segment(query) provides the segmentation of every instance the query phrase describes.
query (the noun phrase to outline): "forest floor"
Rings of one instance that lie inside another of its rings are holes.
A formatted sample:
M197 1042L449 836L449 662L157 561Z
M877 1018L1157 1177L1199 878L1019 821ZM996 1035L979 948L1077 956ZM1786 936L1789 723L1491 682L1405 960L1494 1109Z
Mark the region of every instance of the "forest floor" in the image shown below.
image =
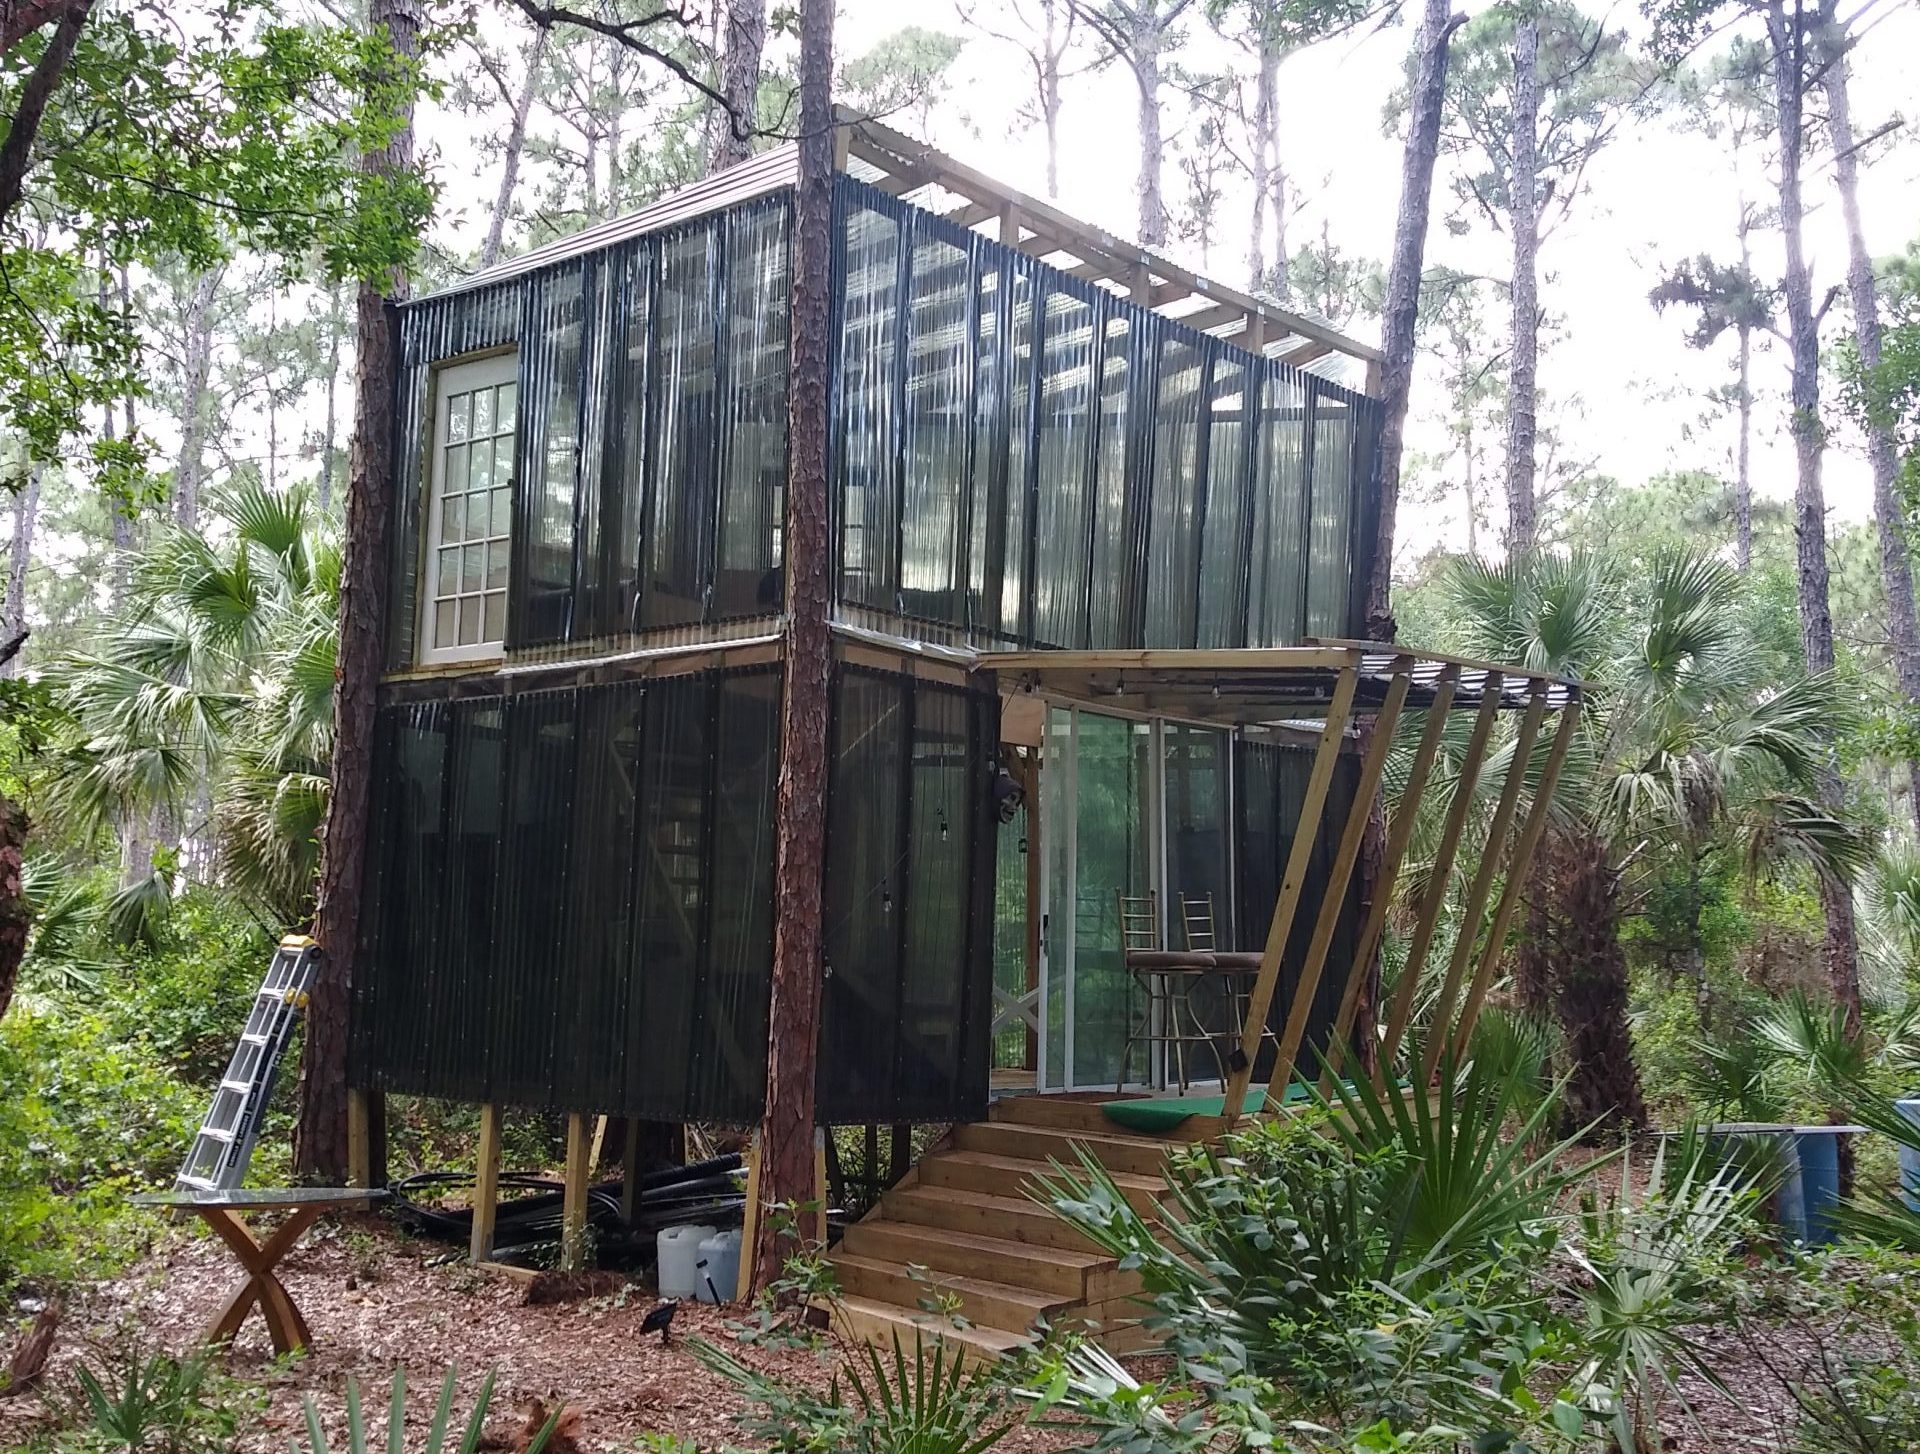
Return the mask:
M393 1369L406 1370L411 1428L423 1430L447 1367L458 1369L457 1420L462 1420L487 1372L497 1375L486 1448L510 1454L535 1400L578 1413L573 1441L557 1452L632 1450L643 1435L666 1435L693 1442L701 1454L753 1443L735 1421L746 1401L698 1362L685 1341L695 1335L725 1346L748 1366L825 1389L847 1351L823 1335L816 1349L739 1340L739 1310L683 1304L673 1323L671 1345L639 1329L656 1298L640 1285L567 1303L529 1304L524 1282L450 1259L450 1248L404 1236L378 1220L358 1218L317 1227L279 1266L283 1280L312 1327L313 1351L293 1361L276 1361L257 1313L226 1356L230 1373L265 1392L265 1412L245 1418L233 1454L281 1454L306 1447L304 1398L313 1395L332 1449L345 1448L345 1379L357 1379L373 1425L381 1424ZM70 1398L77 1363L102 1365L130 1347L187 1352L236 1280L231 1254L195 1226L159 1230L149 1250L123 1273L74 1295L43 1388ZM1757 1338L1728 1329L1701 1329L1700 1339L1732 1399L1698 1377L1685 1378L1682 1391L1697 1410L1692 1420L1668 1403L1666 1448L1688 1454L1780 1449L1793 1412L1789 1394L1769 1368L1796 1360L1795 1340L1805 1338L1788 1308ZM29 1395L0 1402L0 1449L15 1449L58 1415L48 1399ZM998 1447L1008 1454L1044 1454L1079 1442L1062 1429L1019 1428Z

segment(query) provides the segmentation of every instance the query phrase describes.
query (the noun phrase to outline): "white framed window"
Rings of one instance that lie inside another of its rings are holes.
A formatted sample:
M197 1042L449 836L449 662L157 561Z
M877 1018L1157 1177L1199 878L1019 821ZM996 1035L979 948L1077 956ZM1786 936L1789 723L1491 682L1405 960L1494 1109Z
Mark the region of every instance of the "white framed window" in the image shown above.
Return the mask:
M436 378L425 553L417 654L423 665L483 659L502 655L506 622L517 406L517 356L509 354L442 368Z

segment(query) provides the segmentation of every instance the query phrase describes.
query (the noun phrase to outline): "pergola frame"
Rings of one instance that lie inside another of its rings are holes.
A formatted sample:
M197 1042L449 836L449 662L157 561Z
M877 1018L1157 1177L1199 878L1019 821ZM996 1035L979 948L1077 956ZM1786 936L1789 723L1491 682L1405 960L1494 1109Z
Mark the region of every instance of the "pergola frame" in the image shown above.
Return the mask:
M1462 931L1454 947L1419 1072L1429 1082L1443 1053L1462 1050L1482 1009L1577 726L1582 691L1580 683L1529 670L1387 644L1322 639L1297 647L1218 651L1194 650L1053 651L982 653L978 665L998 671L1002 687L1103 706L1245 726L1297 724L1302 713L1320 717L1315 755L1249 1002L1241 1044L1232 1056L1222 1115L1229 1125L1240 1116L1307 881L1337 763L1355 729L1361 739L1359 778L1334 855L1268 1085L1267 1105L1277 1110L1296 1070L1312 1005L1318 993L1399 719L1409 706L1429 713L1386 844L1378 880L1344 982L1321 1079L1325 1085L1351 1026L1450 713L1472 709L1475 718L1381 1046L1380 1065L1390 1064L1402 1041L1501 709L1523 712L1482 854L1469 885ZM1513 828L1533 753L1549 711L1559 718L1523 825ZM1486 906L1503 868L1506 878L1489 924Z

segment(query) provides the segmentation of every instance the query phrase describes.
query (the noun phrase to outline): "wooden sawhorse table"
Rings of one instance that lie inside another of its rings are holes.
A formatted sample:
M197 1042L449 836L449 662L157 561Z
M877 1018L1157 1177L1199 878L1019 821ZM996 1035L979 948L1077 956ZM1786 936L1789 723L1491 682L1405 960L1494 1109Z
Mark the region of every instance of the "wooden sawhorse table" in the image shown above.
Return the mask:
M234 1289L208 1327L204 1341L211 1346L231 1342L257 1301L277 1355L304 1350L312 1342L309 1326L273 1269L323 1211L363 1210L388 1196L383 1189L317 1187L166 1192L134 1197L135 1204L189 1210L202 1218L229 1248L247 1276ZM285 1210L291 1215L263 1241L258 1241L240 1214Z

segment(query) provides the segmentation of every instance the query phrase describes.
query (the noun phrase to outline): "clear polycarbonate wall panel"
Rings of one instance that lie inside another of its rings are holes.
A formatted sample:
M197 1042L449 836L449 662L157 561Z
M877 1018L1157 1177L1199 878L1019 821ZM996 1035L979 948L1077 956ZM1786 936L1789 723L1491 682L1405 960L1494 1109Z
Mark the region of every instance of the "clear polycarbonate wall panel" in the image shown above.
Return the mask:
M1024 641L1028 631L1029 576L1028 567L1038 485L1033 432L1037 422L1036 369L1038 298L1031 268L1024 258L1015 260L1010 283L1007 460L1007 484L1004 505L1004 552L998 563L1000 584L997 630L1006 637Z
M1170 329L1160 341L1157 376L1158 388L1153 420L1154 444L1148 511L1145 642L1148 647L1187 648L1194 646L1196 629L1199 463L1207 359L1202 347Z
M1234 888L1231 866L1230 736L1225 732L1168 722L1162 733L1166 915L1170 945L1189 948L1185 936L1189 921L1202 926L1211 918L1214 945L1225 949L1235 945ZM1227 1036L1232 1030L1231 1007L1217 980L1208 979L1192 986L1188 1001L1198 1020L1212 1032ZM1202 1048L1188 1073L1211 1079L1219 1069Z
M1262 384L1259 432L1255 452L1255 482L1249 588L1249 645L1272 646L1296 643L1304 633L1304 574L1306 557L1305 482L1306 405L1304 387L1291 375L1270 367Z
M1004 570L1007 474L1006 432L1008 416L1007 273L1003 265L979 268L974 279L973 302L975 340L973 446L967 550L967 625L982 636L998 631L999 583Z
M1306 631L1312 636L1341 637L1349 634L1349 605L1353 590L1351 553L1354 407L1345 396L1330 390L1317 390L1312 409L1313 444Z
M645 516L651 399L652 309L655 257L651 244L640 244L619 256L615 264L623 279L624 317L612 332L614 405L610 413L617 426L610 455L608 503L605 528L609 589L601 630L608 633L638 629L641 588L641 546Z
M582 364L586 330L586 307L581 266L576 266L543 279L537 295L538 340L523 362L523 394L529 406L522 420L525 482L519 496L514 548L520 568L509 597L518 627L512 638L515 642L565 639L574 583L575 512L582 438ZM476 490L489 481L470 476L469 487ZM475 459L476 474L485 466Z
M1224 356L1217 360L1212 371L1207 428L1205 507L1200 554L1197 645L1205 649L1242 646L1245 632L1249 544L1248 449L1252 437L1249 381L1253 371L1245 364Z
M912 243L906 379L905 471L898 608L906 615L964 626L965 511L972 401L969 340L972 278L968 251L943 238L919 235Z
M651 373L656 397L641 621L646 626L679 625L701 621L706 616L713 556L717 453L716 421L717 367L716 297L719 279L719 225L711 220L659 241L660 271L655 300L656 352Z
M991 933L993 952L994 1019L998 1024L992 1040L992 1065L996 1068L1031 1068L1030 1028L1023 1015L1007 1007L1006 1002L1024 1000L1030 990L1027 925L1029 898L1029 855L1036 851L1029 839L1029 808L1023 801L1008 824L995 824L998 830L993 836L995 889Z
M1130 643L1138 577L1136 513L1130 488L1133 472L1130 466L1137 453L1130 433L1136 420L1131 402L1137 379L1131 351L1136 330L1128 313L1110 310L1104 321L1099 366L1097 435L1093 477L1091 565L1088 580L1088 647L1109 648Z
M491 1032L502 991L493 973L499 907L508 866L505 815L508 724L503 704L496 699L452 705L444 825L434 866L440 876L437 901L436 988L427 1023L437 1028L430 1037L411 1030L427 1044L434 1074L456 1095L474 1086L490 1091Z
M1087 633L1088 569L1092 507L1093 432L1098 418L1095 397L1096 314L1091 302L1058 291L1047 296L1043 316L1036 442L1037 458L1037 523L1034 537L1035 639L1072 648L1084 645Z
M1050 906L1050 914L1071 913L1073 919L1071 1009L1073 1084L1080 1087L1117 1083L1130 1023L1142 997L1124 962L1119 897L1143 895L1153 887L1154 858L1151 841L1154 737L1151 724L1077 710L1074 747L1076 805L1073 822L1073 897ZM1146 1081L1151 1071L1145 1050L1136 1049L1126 1076L1132 1082Z
M776 199L728 216L725 389L723 414L721 508L712 613L723 618L777 611L781 608L780 551L787 466L789 281L788 211L783 200Z
M969 981L971 849L981 777L970 737L969 695L920 685L914 689L913 728L907 772L908 805L905 840L907 873L896 1082L897 1101L910 1115L953 1104L959 1092Z
M844 598L882 610L896 609L894 571L898 529L898 416L901 228L894 218L870 207L854 206L847 209L843 230L844 259L839 367L841 588Z

